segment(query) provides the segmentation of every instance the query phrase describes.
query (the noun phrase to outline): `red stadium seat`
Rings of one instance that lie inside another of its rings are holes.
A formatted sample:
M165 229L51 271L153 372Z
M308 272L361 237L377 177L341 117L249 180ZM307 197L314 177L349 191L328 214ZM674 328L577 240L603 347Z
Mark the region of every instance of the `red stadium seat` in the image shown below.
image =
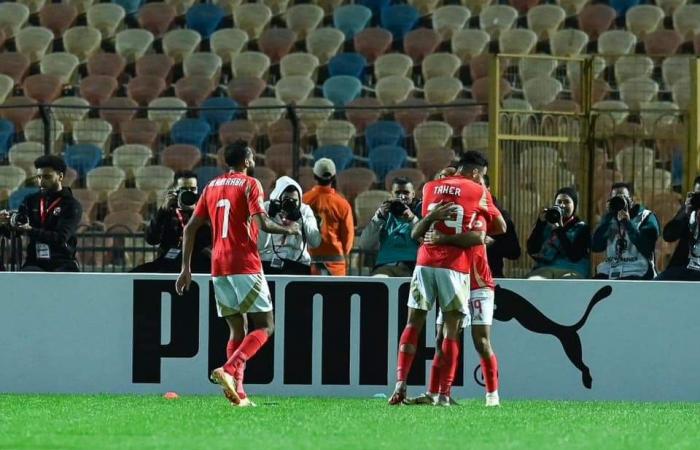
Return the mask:
M81 80L80 85L80 95L84 98L93 106L100 106L101 103L112 97L118 87L118 83L115 78L103 75L91 75Z
M166 88L165 79L151 75L141 75L135 77L130 80L127 86L127 96L142 106L146 106L153 100L159 97Z
M246 106L251 102L259 98L267 87L267 83L262 79L250 77L234 78L229 84L228 89L229 96L241 105Z
M121 55L114 53L98 52L89 57L87 61L87 70L89 75L102 75L114 78L119 78L126 66L126 61Z
M28 57L20 53L2 52L0 55L0 73L10 76L14 80L15 84L20 84L24 78L28 71L31 63Z
M40 74L39 74L26 77L23 84L23 89L26 96L35 100L41 103L50 103L61 95L62 87L62 83L60 78L54 75Z
M609 6L601 3L597 4L590 4L583 8L578 17L579 28L588 34L591 42L596 41L602 33L610 29L615 19L617 14L615 10Z
M40 25L49 29L54 33L55 38L61 38L66 29L72 26L78 15L78 13L75 7L67 3L47 3L39 12L39 19Z
M174 60L172 57L162 54L147 54L136 61L135 69L137 76L147 75L159 77L165 80L168 79L172 68L174 64Z
M232 143L239 139L243 139L250 144L257 138L257 128L253 122L246 120L237 120L225 123L219 128L219 138L222 145L227 145Z
M345 110L346 118L355 126L358 134L364 133L365 128L379 120L382 113L380 102L375 98L367 97L363 97L352 101L347 106L351 107ZM366 108L368 109L351 109L355 107Z
M264 31L258 40L258 48L269 57L272 64L276 64L293 49L297 38L297 35L293 31L286 28L270 28Z
M138 22L141 27L149 31L157 38L162 37L171 27L176 17L176 11L174 7L167 3L161 2L147 3L138 10Z
M404 51L413 61L416 65L421 64L425 57L435 52L441 43L441 36L437 31L425 28L419 28L406 34L403 41Z
M133 119L138 109L138 105L133 99L122 97L114 97L107 100L101 106L107 109L100 109L100 117L110 123L114 133L121 133L121 124L129 121ZM118 108L116 109L109 109L110 108Z
M380 56L387 52L391 46L393 38L392 34L388 31L384 29L376 27L367 28L356 34L353 39L355 51L363 55L367 60L371 64Z

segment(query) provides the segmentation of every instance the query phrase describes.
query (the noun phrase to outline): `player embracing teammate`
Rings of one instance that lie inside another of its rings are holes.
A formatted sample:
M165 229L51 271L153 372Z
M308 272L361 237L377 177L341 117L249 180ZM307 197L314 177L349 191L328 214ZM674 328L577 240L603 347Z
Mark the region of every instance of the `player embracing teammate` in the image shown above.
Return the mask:
M488 160L479 152L469 151L462 156L456 173L446 172L444 177L427 183L423 190L423 218L413 229L413 239L424 239L424 244L420 247L416 266L411 282L408 304L408 322L400 338L397 366L397 384L388 403L395 405L403 403L449 405L451 401L451 389L459 361L459 329L471 322L474 344L482 359L482 365L487 387L486 404L493 407L499 404L497 389L497 362L490 345L490 327L493 314L493 284L487 262L484 243L486 232L497 234L505 232L506 224L483 183ZM432 367L430 385L427 393L415 399L406 399L406 380L414 358L419 335L424 325L426 316L436 301L439 305L441 315L436 352Z
M263 193L259 181L247 174L255 165L255 154L245 141L240 140L224 148L224 158L231 170L208 183L184 232L182 270L176 282L176 289L179 294L188 289L191 282L190 260L197 231L205 223L210 222L213 236L212 265L212 275L218 315L226 320L230 330L230 338L226 347L227 363L212 372L211 379L220 385L229 401L236 406L254 406L243 389L244 369L247 361L255 355L273 333L274 325L270 292L263 271L257 245L259 228L271 234L299 235L300 231L298 223L292 223L288 226L278 225L269 219L263 205ZM250 333L246 333L246 317L258 327Z

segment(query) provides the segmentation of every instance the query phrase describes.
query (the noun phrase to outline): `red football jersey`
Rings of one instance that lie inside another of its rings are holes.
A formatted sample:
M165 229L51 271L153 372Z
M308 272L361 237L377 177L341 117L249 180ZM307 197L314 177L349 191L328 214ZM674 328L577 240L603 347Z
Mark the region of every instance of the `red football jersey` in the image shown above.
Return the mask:
M481 215L489 221L499 213L495 207L489 192L484 186L462 176L454 176L428 182L423 189L423 202L422 213L424 217L439 204L451 202L456 205L456 219L433 223L434 228L444 234L456 234L470 231L477 216ZM419 248L416 265L449 269L464 273L470 273L471 267L470 254L468 250L454 246L440 245L423 245Z
M495 289L495 283L488 262L486 245L478 245L468 249L470 258L472 263L470 277L470 290L486 288ZM489 225L486 221L483 216L478 216L474 222L471 231L486 232Z
M252 216L265 212L263 201L263 193L259 181L242 173L229 172L214 179L206 186L196 206L194 214L201 218L208 219L211 223L213 247L212 252L212 276L220 276L240 274L253 274L262 273L262 266L257 246L258 236L258 227L252 220Z

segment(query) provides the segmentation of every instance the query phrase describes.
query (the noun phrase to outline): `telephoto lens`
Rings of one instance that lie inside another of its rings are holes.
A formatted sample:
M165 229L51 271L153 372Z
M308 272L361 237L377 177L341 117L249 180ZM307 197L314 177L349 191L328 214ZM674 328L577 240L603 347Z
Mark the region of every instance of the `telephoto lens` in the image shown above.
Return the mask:
M407 206L400 200L393 200L390 204L389 209L392 215L397 216L402 216L407 208Z
M556 205L552 207L545 210L545 219L548 223L553 224L559 223L563 216L563 212L560 207Z
M178 204L181 208L184 207L192 207L196 204L198 199L197 194L191 191L187 190L183 190L178 193Z
M627 200L621 196L614 196L609 201L609 211L612 213L617 213L628 208Z
M696 210L700 209L700 192L694 192L690 197L690 206L692 210Z

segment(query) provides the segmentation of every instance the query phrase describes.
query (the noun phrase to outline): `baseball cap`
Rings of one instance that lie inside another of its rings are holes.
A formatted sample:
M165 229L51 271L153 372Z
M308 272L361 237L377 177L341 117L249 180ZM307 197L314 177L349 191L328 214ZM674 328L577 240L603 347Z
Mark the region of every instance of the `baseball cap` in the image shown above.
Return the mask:
M321 158L316 161L313 168L313 172L317 177L322 178L328 179L336 175L336 168L334 163L331 159L327 158Z

